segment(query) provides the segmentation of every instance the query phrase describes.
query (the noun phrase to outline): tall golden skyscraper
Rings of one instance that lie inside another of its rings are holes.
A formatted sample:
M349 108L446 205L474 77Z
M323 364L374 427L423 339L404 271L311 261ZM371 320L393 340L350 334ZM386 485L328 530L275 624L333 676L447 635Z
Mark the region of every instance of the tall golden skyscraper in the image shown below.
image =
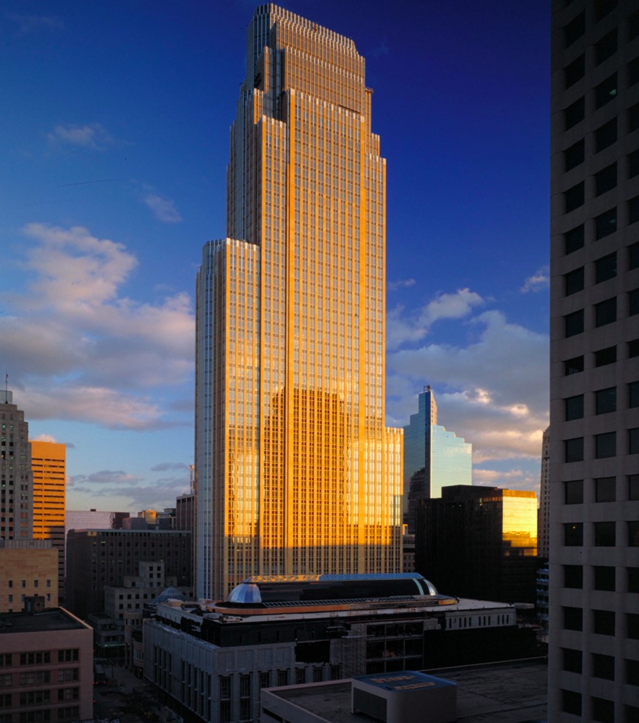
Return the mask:
M32 477L33 539L52 540L52 546L58 550L58 594L62 599L64 587L65 533L66 487L66 445L57 443L40 441L30 441Z
M197 544L197 592L200 597L220 597L248 575L310 575L328 573L394 572L401 570L402 431L384 426L385 363L385 160L379 156L379 137L371 132L371 90L365 87L364 60L349 39L272 4L258 7L248 29L247 77L242 86L232 129L227 183L227 238L206 243L197 282L196 403Z

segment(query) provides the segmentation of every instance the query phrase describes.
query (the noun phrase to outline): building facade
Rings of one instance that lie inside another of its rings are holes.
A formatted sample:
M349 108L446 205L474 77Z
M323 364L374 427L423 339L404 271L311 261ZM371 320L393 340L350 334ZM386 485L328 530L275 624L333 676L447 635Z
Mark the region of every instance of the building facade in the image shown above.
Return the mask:
M58 551L58 594L60 599L64 599L65 553L66 470L66 445L57 443L36 441L30 441L32 478L33 538L41 540L50 539L53 547Z
M19 612L23 609L26 597L41 596L46 607L58 607L58 551L52 547L50 540L39 541L27 540L0 540L0 613Z
M30 448L28 441L28 424L24 418L24 412L14 405L12 391L2 390L0 396L0 539L32 539L32 482Z
M247 77L241 88L231 135L231 151L227 177L227 239L206 243L197 282L196 371L197 596L221 598L247 575L401 570L401 430L385 428L385 160L380 156L378 136L371 132L371 90L365 86L364 61L353 41L270 3L257 8L248 30Z
M551 721L639 721L639 11L635 0L556 0L552 3L551 190L551 403L550 485L551 489L550 582L549 717Z
M415 529L415 509L419 500L442 497L442 487L450 485L472 485L472 444L465 441L438 424L437 407L432 389L429 385L418 397L418 412L410 416L409 424L404 429L404 484L406 520L411 534Z
M136 578L139 572L139 565L142 561L149 564L164 561L163 575L176 580L176 585L190 587L192 574L192 545L190 532L173 530L70 530L67 540L67 605L73 613L84 619L91 613L102 613L105 609L105 586L122 587L127 577ZM154 576L160 573L153 571Z
M511 490L489 487L460 485L443 488L441 499L421 500L417 508L415 542L415 570L437 582L438 588L450 595L515 603L519 602L534 603L536 598L537 542L537 500L534 491Z

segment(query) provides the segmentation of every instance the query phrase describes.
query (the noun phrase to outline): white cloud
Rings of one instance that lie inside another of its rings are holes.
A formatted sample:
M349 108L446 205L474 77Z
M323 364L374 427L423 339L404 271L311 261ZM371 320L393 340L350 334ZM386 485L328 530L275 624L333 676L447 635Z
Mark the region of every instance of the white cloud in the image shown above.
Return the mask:
M548 287L550 282L549 275L549 266L544 266L539 269L530 277L526 279L524 285L520 288L521 293L536 292Z
M164 197L152 190L148 190L143 197L143 201L152 212L156 219L164 223L179 223L183 220L181 215L176 208L173 200Z
M395 291L404 288L409 288L415 285L416 283L415 279L411 278L408 279L398 280L394 282L387 282L387 291Z
M36 15L30 15L10 13L8 17L18 24L18 35L25 35L41 30L50 31L64 30L64 23L62 19L56 16Z
M21 404L32 419L62 419L96 423L107 427L133 429L157 428L184 423L175 399L163 400L173 390L191 379L193 367L193 338L194 320L189 296L181 292L154 304L137 302L121 293L137 266L137 260L122 244L93 236L87 229L76 227L68 229L33 223L22 230L30 242L25 252L24 270L31 275L30 287L22 294L3 295L11 311L0 318L3 358L21 398Z
M32 438L28 441L44 442L51 443L57 443L57 440L52 435L48 434L41 434L37 436Z
M109 146L114 145L114 140L105 128L100 123L92 123L83 126L77 125L57 125L52 132L48 133L47 137L51 146L55 148L64 147L75 147L94 150L104 150Z
M103 484L120 484L125 483L130 484L134 482L142 481L143 477L138 477L122 470L102 470L86 476L78 475L73 477L73 482L83 482Z
M162 463L152 466L151 471L165 471L188 470L189 466L185 463Z

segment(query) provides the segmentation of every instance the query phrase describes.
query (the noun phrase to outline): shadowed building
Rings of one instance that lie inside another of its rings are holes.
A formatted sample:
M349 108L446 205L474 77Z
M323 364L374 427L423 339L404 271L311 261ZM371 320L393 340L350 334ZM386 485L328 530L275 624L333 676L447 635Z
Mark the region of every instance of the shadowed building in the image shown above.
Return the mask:
M248 574L265 574L386 572L401 570L401 430L384 427L385 251L385 160L380 156L378 136L371 132L371 90L365 86L364 61L353 41L270 3L257 8L248 30L247 77L240 90L227 177L227 238L206 243L197 282L196 372L197 596L222 598Z

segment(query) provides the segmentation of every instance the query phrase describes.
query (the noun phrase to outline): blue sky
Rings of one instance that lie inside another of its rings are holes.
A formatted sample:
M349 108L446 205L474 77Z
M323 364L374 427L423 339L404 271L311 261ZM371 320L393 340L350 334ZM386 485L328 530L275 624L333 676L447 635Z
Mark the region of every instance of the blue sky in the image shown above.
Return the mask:
M194 279L204 241L225 235L225 173L229 150L228 133L245 67L245 36L254 5L244 0L6 1L0 13L0 91L5 112L0 115L0 372L7 373L16 404L26 411L32 438L49 438L68 444L68 508L129 509L170 506L188 487L188 465L192 462ZM440 423L474 444L474 482L521 488L538 487L541 434L548 421L548 289L549 3L505 0L423 0L419 2L297 0L280 4L353 39L367 62L367 84L374 89L372 123L388 165L387 212L387 423L402 426L416 407L416 394L428 383L436 392Z

